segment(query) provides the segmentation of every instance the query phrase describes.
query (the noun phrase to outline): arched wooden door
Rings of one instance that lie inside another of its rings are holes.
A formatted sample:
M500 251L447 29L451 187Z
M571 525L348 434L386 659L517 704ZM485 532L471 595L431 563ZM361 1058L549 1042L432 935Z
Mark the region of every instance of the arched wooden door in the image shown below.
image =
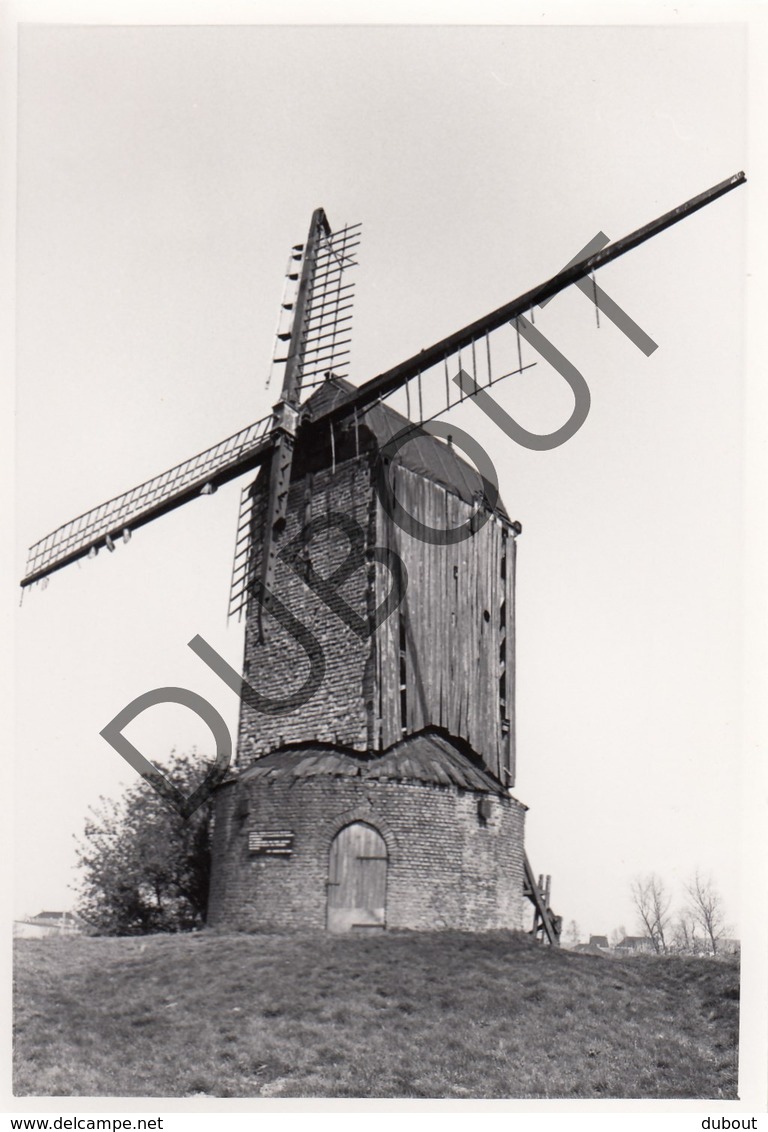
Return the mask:
M330 931L341 932L359 928L369 930L384 929L386 922L387 849L383 838L373 827L361 822L355 822L343 828L332 841L329 863L327 927Z

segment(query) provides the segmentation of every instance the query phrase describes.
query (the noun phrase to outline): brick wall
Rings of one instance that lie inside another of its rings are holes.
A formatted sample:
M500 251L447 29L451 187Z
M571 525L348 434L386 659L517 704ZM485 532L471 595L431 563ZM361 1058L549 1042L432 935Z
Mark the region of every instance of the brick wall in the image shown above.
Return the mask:
M513 798L479 794L449 787L328 777L249 781L247 774L218 791L213 850L214 859L209 924L231 928L322 929L326 927L326 885L331 842L342 827L354 821L364 821L376 828L387 843L387 928L488 930L497 928L522 929L523 907L523 832L525 807ZM249 831L292 830L296 836L290 858L259 857L248 852ZM487 798L491 812L485 822L478 817L478 799Z
M265 714L242 702L239 727L238 764L247 765L253 758L290 743L309 740L333 743L363 751L369 748L373 689L373 640L363 640L337 616L292 568L277 558L273 591L286 608L320 641L325 661L325 676L317 693L304 705L287 713ZM328 467L291 485L286 528L280 539L281 550L297 536L305 524L333 511L353 519L364 533L366 545L372 542L373 502L368 458L347 461L333 472ZM253 609L246 625L244 676L258 692L280 700L302 685L310 670L309 660L301 644L267 614L265 643L259 643L257 620ZM328 577L347 559L349 544L347 536L335 528L317 534L306 547L313 566L321 577ZM373 591L373 565L367 561L337 589L342 598L360 618L366 618ZM258 548L261 539L257 531L254 542Z

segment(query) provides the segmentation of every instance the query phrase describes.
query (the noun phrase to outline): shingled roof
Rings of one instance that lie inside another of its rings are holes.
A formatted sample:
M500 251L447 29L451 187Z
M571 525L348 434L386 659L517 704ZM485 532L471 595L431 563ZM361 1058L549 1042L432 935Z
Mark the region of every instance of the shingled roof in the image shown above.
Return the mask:
M395 781L457 787L464 790L506 796L507 792L495 779L469 759L454 742L434 732L425 732L407 738L380 755L372 757L345 750L340 750L314 745L273 752L256 760L241 774L241 779L260 779L268 782L287 779L294 780L321 776L338 777L357 777L370 781Z
M472 504L483 491L483 481L476 469L460 456L453 446L422 431L397 450L393 462L440 484L460 497L464 502ZM376 403L358 414L357 427L359 431L368 430L376 446L380 449L412 421L384 403ZM347 380L331 375L308 399L304 407L304 414L308 421L338 404L346 395L357 388ZM355 425L353 420L336 426L339 434L337 441L338 452L342 451L343 433L347 433L347 441L354 439ZM495 509L507 518L502 502L498 498Z

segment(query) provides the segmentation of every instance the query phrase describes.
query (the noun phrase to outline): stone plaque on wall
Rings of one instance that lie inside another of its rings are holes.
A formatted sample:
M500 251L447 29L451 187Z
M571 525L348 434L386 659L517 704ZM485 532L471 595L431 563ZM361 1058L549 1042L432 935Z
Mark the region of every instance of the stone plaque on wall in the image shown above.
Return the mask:
M252 855L263 856L279 856L284 857L291 856L293 851L294 832L286 830L249 831L248 844L249 851Z

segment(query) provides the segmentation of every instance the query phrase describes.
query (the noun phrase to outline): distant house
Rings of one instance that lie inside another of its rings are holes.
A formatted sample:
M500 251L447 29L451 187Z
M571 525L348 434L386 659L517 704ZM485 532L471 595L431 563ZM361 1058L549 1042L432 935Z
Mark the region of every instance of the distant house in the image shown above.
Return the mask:
M580 953L597 954L603 954L608 953L610 949L607 937L603 935L590 935L589 942L576 945L573 950Z
M24 938L44 938L52 936L57 936L79 934L82 930L82 924L78 917L71 912L49 911L42 911L36 915L25 919L14 921L13 933L15 937Z
M655 950L651 937L633 936L625 936L616 946L615 951L621 953L647 953Z

